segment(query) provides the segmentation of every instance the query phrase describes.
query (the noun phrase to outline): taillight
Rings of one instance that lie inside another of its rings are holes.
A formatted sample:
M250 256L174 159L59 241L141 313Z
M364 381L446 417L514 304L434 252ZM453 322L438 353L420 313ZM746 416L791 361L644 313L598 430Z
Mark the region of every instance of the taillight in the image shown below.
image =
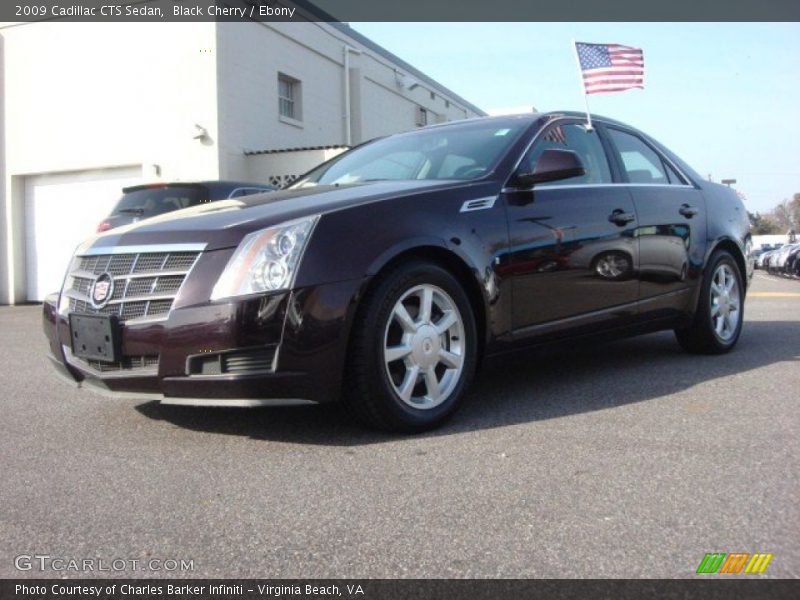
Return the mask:
M108 220L104 220L98 225L97 230L98 233L106 231L110 229L111 229L111 222Z

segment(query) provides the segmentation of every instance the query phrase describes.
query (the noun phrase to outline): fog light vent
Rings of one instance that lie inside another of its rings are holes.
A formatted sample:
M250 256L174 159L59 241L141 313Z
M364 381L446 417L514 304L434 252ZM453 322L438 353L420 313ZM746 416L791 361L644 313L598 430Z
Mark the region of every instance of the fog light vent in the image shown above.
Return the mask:
M189 375L243 375L273 372L275 355L277 349L277 345L270 345L253 348L241 349L190 356L187 362L187 371Z
M224 353L221 355L222 363L222 373L241 374L259 372L269 372L273 370L273 361L275 353L275 348L271 347L262 349Z

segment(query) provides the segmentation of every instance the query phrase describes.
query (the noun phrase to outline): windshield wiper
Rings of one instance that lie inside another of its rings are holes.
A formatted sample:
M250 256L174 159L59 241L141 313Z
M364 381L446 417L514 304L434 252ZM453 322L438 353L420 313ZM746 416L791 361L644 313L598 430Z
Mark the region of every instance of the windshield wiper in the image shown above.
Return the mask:
M119 213L134 214L140 215L144 213L144 209L142 208L121 208L123 209L119 209L115 212Z

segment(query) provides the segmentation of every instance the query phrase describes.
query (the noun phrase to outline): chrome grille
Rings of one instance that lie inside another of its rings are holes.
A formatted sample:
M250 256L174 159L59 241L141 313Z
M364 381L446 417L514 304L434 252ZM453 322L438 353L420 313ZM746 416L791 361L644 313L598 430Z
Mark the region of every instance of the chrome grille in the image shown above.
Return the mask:
M69 312L92 314L117 315L121 321L149 318L161 318L168 314L175 298L189 272L198 259L200 251L181 251L172 252L162 251L84 256L75 259L63 292L68 299ZM104 273L108 273L114 278L114 291L108 304L99 310L91 305L90 294L95 278Z

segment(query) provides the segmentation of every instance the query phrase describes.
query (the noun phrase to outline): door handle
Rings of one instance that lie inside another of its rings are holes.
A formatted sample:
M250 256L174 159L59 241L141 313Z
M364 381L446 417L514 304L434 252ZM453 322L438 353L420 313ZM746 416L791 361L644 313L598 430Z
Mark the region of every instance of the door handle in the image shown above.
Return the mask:
M679 210L680 214L687 218L691 218L699 213L699 209L691 206L687 204L682 204Z
M608 218L610 222L617 224L615 225L623 226L635 220L635 215L632 213L625 212L621 209L615 209Z

